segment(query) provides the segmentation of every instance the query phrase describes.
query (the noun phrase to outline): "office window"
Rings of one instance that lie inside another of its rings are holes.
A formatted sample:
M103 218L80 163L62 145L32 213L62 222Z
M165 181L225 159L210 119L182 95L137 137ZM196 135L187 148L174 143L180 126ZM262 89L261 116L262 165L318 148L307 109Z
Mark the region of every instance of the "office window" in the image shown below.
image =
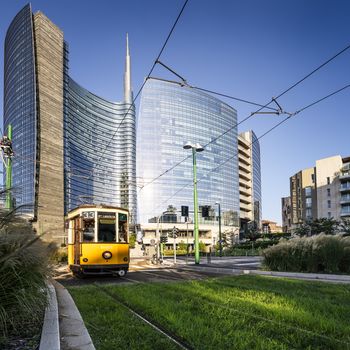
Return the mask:
M327 201L328 207L329 208L331 208L331 201L329 200Z
M330 182L330 177L327 177L327 183L329 186Z
M330 220L331 216L331 212L328 212L328 217Z
M315 183L315 174L311 174L312 183Z
M332 195L330 193L330 189L327 189L327 196L328 196Z
M307 220L311 220L312 218L312 212L311 208L307 208L309 209L306 209L306 218Z
M312 198L306 198L306 208L311 208L312 204Z
M309 187L306 187L305 190L305 195L306 197L310 197L312 193L312 189L310 185Z

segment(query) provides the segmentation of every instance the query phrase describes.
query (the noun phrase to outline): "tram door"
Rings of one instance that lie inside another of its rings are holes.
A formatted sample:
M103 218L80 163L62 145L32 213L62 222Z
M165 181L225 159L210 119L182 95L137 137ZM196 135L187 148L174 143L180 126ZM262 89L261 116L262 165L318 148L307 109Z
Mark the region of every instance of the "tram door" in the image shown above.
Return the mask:
M81 227L81 219L78 217L77 216L74 220L74 264L80 264L80 249L81 251L80 242L80 233L82 228Z

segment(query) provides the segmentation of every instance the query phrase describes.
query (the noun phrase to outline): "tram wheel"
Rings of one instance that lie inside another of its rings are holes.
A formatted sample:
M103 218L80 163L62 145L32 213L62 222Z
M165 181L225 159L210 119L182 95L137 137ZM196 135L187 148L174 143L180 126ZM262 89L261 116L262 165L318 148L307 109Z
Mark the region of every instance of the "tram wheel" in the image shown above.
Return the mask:
M121 269L121 270L118 271L118 276L120 277L124 277L126 274L126 270Z

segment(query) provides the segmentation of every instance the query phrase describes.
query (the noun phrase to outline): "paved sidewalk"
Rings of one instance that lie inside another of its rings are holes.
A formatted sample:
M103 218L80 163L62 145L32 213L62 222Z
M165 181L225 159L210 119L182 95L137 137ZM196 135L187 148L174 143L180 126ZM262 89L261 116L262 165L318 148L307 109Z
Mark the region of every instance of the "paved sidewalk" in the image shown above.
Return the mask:
M190 264L183 266L177 268L185 270L209 272L237 275L244 274L262 275L274 277L280 277L296 279L305 280L326 282L333 283L350 284L350 275L323 274L309 273L284 272L270 271L266 271L250 269L241 269L225 267L221 267L216 264L209 264L201 265Z

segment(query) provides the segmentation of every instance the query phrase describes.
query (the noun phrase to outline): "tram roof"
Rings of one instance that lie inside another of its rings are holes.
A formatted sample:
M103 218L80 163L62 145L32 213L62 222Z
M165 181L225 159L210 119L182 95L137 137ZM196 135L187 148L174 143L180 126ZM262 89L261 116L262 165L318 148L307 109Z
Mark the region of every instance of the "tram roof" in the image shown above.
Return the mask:
M83 204L73 209L68 212L68 215L81 209L87 209L85 210L94 209L110 209L123 211L129 213L129 211L128 209L114 206L104 205L99 205Z

